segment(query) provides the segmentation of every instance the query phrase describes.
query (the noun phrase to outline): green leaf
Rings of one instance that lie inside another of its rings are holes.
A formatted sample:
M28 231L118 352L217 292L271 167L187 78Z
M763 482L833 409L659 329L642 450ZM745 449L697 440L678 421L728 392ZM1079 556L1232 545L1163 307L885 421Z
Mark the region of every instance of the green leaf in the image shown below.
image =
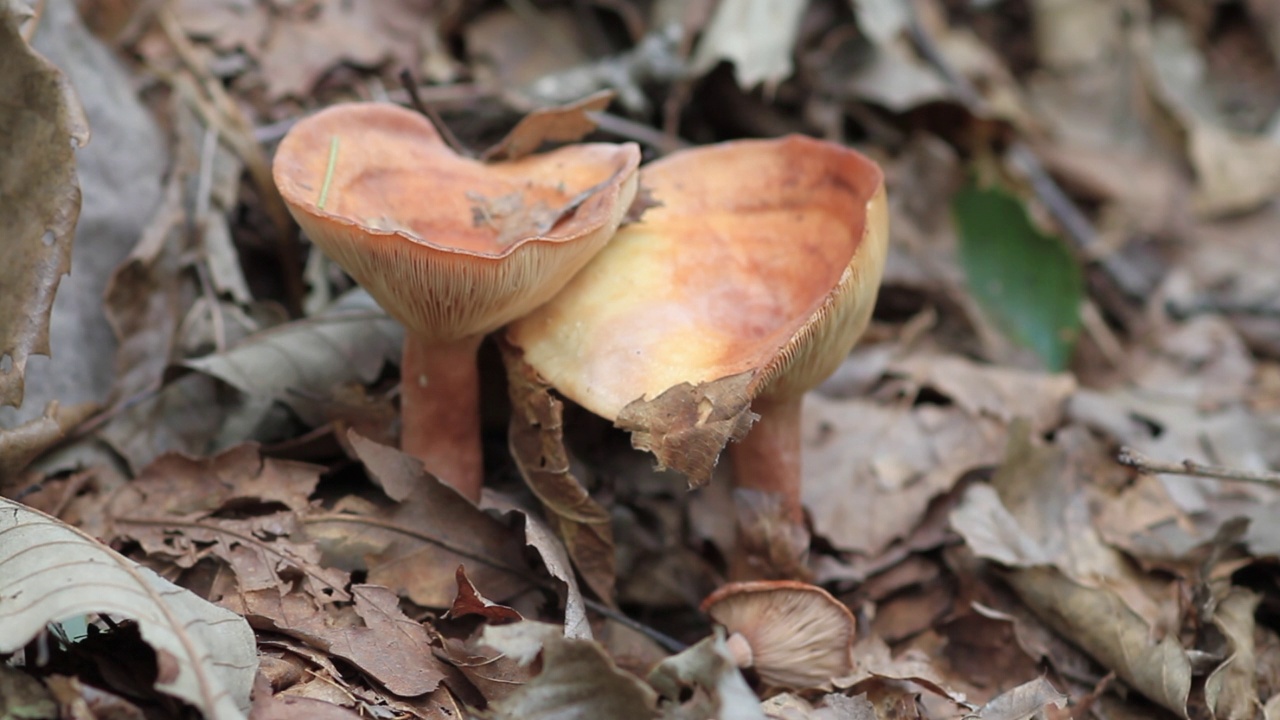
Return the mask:
M1060 238L1042 232L1034 226L1023 204L1017 197L998 187L981 188L970 184L953 198L952 208L960 240L961 258L970 290L986 313L1004 333L1016 342L1033 350L1050 370L1062 370L1069 361L1080 329L1080 308L1084 293L1081 267Z

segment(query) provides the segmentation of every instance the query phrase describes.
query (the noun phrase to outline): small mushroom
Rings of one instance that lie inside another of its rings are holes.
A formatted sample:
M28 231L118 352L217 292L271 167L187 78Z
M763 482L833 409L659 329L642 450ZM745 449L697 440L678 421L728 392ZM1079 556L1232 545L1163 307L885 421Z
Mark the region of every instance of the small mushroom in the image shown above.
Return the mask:
M829 376L845 358L870 321L887 252L888 224L882 172L874 162L850 149L806 137L794 136L779 139L735 141L675 153L641 169L641 182L661 205L648 210L640 222L622 228L606 249L552 301L510 326L506 337L550 384L574 401L610 421L645 415L641 406L684 384L703 388L738 380L759 420L731 450L736 486L771 497L788 532L772 531L774 537L801 538L791 549L764 548L756 559L730 568L736 577L800 577L808 541L801 500L800 412L803 394ZM674 438L673 465L713 443L689 440L714 424L717 408L709 390L687 402L692 408L649 413L658 422L685 416L684 425L664 430ZM704 465L707 478L725 439L721 437Z
M831 688L833 680L850 675L854 669L852 650L856 635L856 620L848 608L820 587L796 581L752 581L731 583L720 588L703 601L702 610L730 633L726 643L741 668L753 668L763 683L771 687L796 690Z
M639 150L634 144L581 144L504 163L486 164L454 154L427 119L412 111L384 102L334 105L297 123L281 142L273 164L273 177L296 220L313 242L364 287L388 313L407 328L402 365L402 449L424 461L426 469L474 501L479 499L483 478L475 354L484 336L547 301L610 240L636 193Z

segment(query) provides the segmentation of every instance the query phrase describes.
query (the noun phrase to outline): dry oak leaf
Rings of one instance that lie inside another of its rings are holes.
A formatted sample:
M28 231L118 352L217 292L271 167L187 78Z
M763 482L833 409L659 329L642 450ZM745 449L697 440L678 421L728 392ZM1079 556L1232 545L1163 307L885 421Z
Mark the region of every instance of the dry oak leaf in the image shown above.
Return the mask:
M83 146L89 139L89 127L77 97L65 75L29 47L18 31L21 18L11 3L0 4L0 216L5 217L5 231L0 237L0 254L6 259L0 267L0 405L21 406L24 393L24 373L29 354L49 355L49 317L60 279L70 272L73 233L80 211L81 195L75 167L74 147Z

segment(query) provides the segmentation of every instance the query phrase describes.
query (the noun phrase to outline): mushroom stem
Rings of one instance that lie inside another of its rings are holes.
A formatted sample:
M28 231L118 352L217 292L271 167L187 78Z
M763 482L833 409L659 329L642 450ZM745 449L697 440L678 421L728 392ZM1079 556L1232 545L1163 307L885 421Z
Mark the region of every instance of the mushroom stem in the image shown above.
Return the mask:
M804 522L801 494L801 431L800 424L803 395L795 397L775 399L757 398L751 407L760 417L744 439L730 447L736 487L775 494L781 505L782 516L801 526Z
M483 335L473 336L443 344L428 342L412 332L407 332L403 349L401 402L402 424L401 446L404 452L423 461L426 470L473 502L479 502L483 481L483 459L480 435L479 398L479 376L476 357Z

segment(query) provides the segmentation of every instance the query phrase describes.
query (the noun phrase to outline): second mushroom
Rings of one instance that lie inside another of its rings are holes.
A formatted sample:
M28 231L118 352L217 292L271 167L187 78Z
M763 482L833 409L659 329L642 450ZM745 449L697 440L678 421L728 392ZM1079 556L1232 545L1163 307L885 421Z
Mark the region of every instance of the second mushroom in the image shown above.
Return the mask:
M746 527L739 515L739 545L729 570L736 578L804 576L808 539L802 507L800 413L803 394L830 375L848 354L869 323L885 261L888 223L882 172L874 162L851 149L805 137L793 136L774 140L744 140L675 153L641 169L641 182L661 205L647 210L641 222L623 227L607 247L548 304L510 326L506 337L528 364L567 397L599 415L650 436L660 431L644 423L669 423L675 415L685 418L665 431L677 457L698 445L697 434L716 418L714 392L698 393L720 384L734 391L760 418L742 440L730 447L736 486L763 519ZM683 407L648 405L681 388L695 389L682 397Z

